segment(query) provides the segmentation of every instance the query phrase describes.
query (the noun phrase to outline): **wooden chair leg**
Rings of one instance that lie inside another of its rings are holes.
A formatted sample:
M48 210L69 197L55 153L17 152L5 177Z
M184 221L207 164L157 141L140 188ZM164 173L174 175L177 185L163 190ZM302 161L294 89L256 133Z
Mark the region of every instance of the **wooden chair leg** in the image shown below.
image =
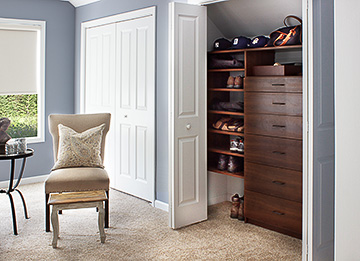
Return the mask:
M50 194L46 194L45 197L45 218L46 232L50 232L50 205L48 205L49 195Z
M106 191L106 193L108 200L106 201L105 202L105 228L109 228L109 195L109 191Z

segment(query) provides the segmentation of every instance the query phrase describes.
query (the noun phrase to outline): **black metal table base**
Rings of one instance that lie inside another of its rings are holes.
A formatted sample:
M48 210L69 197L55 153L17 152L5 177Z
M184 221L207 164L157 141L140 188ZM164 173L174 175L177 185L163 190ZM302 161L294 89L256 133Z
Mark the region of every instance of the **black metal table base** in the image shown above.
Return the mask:
M29 219L25 199L21 191L17 188L20 182L23 175L26 161L26 158L33 155L33 150L29 150L29 153L24 154L23 156L19 155L20 156L12 156L14 157L9 156L11 160L11 164L10 175L9 186L7 190L0 190L0 193L4 193L8 195L10 201L11 211L12 211L13 229L14 235L18 235L16 218L16 214L14 202L13 197L11 193L14 191L18 192L21 198L24 210L24 213L25 219ZM13 185L15 174L15 167L16 159L20 159L22 158L23 159L19 175L16 183ZM6 159L6 157L2 155L1 159Z

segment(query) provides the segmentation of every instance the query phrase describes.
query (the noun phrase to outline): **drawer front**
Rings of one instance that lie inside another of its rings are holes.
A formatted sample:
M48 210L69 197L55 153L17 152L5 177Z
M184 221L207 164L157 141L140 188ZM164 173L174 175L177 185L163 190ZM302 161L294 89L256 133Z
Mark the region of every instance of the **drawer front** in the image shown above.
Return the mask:
M245 133L252 134L256 134L272 136L290 138L298 139L302 139L302 117L287 116L275 115L251 114L247 114L245 118Z
M248 190L282 198L285 199L299 202L302 203L302 172L278 168L247 162L245 164L245 183L244 181L245 190Z
M245 114L253 113L278 114L285 115L302 116L302 93L265 93L245 92Z
M302 77L266 77L251 77L247 76L245 79L245 90L248 91L253 91L274 92L302 92Z
M300 203L278 198L254 192L249 191L245 191L244 210L246 218L252 219L272 226L281 228L301 235L302 231L302 204Z
M286 168L295 170L302 171L302 141L298 140L294 140L278 138L260 136L254 135L245 135L245 157L246 161L268 165L278 167Z

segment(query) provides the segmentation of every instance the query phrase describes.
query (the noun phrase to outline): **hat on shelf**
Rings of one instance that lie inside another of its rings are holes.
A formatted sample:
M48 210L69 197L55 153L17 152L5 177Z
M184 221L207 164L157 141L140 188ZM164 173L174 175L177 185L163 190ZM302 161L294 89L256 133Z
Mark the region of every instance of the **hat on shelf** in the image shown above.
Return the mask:
M220 38L216 40L215 40L214 44L214 48L215 52L217 50L225 50L229 49L232 45L232 43L228 40L224 38Z
M254 48L255 47L263 47L268 43L269 39L268 37L261 35L262 36L257 36L252 39L249 44L248 47Z
M251 40L248 38L244 36L239 36L234 38L233 37L231 49L242 49L247 48L247 47Z

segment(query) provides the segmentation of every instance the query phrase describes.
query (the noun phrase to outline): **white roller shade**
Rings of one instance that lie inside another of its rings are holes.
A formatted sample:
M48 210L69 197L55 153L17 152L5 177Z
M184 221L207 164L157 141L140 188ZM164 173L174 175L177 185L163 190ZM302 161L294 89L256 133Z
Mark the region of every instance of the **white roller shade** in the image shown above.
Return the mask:
M22 29L14 27L12 28L1 27L0 25L0 95L7 94L34 94L38 92L39 78L39 47L39 31L35 29Z

